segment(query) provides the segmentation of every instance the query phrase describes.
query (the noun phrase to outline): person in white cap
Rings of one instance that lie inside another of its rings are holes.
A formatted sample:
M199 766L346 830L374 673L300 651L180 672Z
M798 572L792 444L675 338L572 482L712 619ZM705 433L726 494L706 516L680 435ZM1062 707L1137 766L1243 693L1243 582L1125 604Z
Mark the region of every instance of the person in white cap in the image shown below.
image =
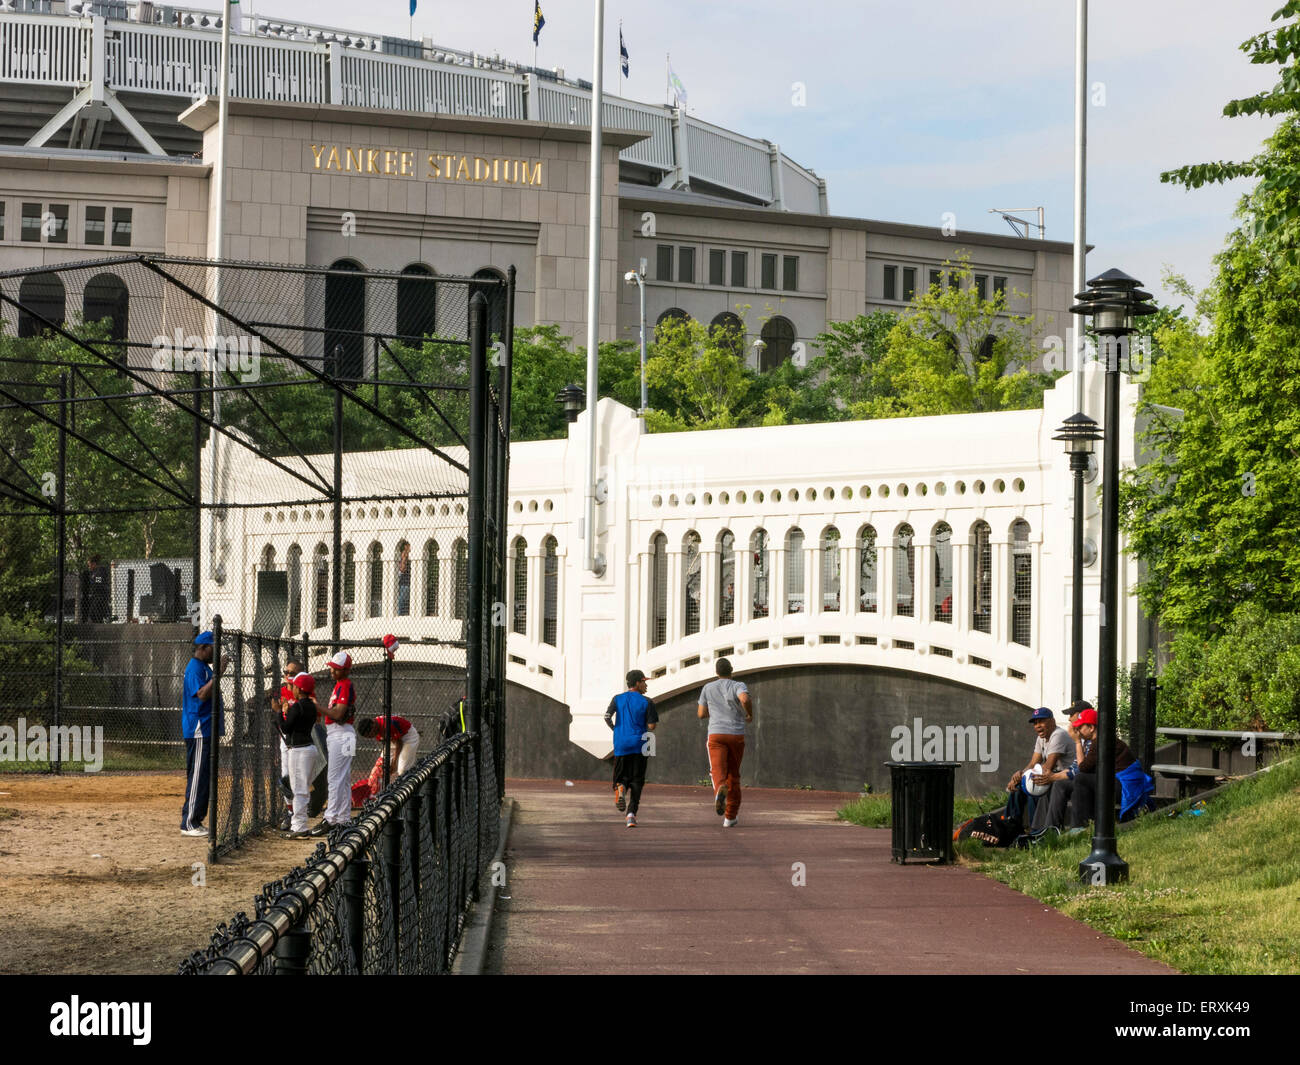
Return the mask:
M323 713L327 719L326 732L328 755L328 799L324 819L312 832L316 835L326 835L331 828L351 823L351 763L356 751L356 734L353 724L355 716L355 690L348 676L352 665L351 655L340 650L327 662L334 684L328 704Z

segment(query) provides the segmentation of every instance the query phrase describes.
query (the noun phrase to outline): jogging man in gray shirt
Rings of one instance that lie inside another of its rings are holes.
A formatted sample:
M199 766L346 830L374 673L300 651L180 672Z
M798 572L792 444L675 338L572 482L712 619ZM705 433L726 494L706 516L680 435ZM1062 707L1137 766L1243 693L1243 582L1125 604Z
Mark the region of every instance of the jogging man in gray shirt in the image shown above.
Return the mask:
M723 826L727 829L736 825L741 801L740 770L745 744L746 726L752 719L752 704L745 683L731 679L732 668L728 658L718 658L716 665L717 679L705 685L699 698L696 716L708 719L708 750L714 794L715 813L724 816Z

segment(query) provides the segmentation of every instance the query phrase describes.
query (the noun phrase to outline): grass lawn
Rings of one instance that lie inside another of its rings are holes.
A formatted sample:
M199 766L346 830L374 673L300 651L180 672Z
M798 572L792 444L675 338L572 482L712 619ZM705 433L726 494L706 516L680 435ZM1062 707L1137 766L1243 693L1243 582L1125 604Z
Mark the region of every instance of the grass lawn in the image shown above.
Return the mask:
M1159 811L1120 828L1116 849L1131 868L1128 884L1095 888L1079 884L1078 865L1091 851L1091 836L1051 839L1026 850L997 850L971 840L958 845L959 860L1183 972L1201 974L1300 974L1300 758L1295 758L1254 779L1240 782L1206 801L1201 814L1170 817ZM865 796L839 812L842 819L878 826L889 825L889 796ZM960 799L954 819L958 822L993 804Z

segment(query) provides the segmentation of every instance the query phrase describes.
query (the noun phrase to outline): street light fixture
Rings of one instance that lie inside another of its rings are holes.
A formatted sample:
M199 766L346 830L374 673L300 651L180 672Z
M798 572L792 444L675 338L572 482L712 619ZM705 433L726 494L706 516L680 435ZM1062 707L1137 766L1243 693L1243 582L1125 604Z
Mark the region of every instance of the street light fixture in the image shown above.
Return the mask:
M630 285L634 284L638 286L640 299L640 331L639 336L640 354L641 390L641 401L639 415L644 416L648 408L646 377L646 322L644 277L646 260L642 259L640 271L630 270L624 275L624 282Z
M574 424L585 405L585 393L583 389L574 383L570 383L556 393L556 401L563 409L567 423Z
M1101 620L1099 648L1097 795L1092 853L1078 865L1082 882L1113 884L1128 879L1128 865L1118 856L1115 845L1115 795L1116 697L1118 586L1118 485L1119 469L1118 438L1120 358L1128 354L1127 338L1135 331L1134 318L1157 313L1150 294L1141 290L1139 281L1114 268L1089 281L1087 290L1077 293L1070 313L1093 318L1093 329L1101 336L1105 367L1105 383L1101 574Z
M1079 702L1083 697L1083 615L1084 521L1083 488L1085 474L1089 470L1095 443L1102 438L1097 422L1080 412L1069 417L1053 439L1064 442L1074 480L1073 570L1072 585L1071 704Z
M752 346L755 353L756 364L755 369L762 372L762 358L763 354L768 344L760 337L754 341Z

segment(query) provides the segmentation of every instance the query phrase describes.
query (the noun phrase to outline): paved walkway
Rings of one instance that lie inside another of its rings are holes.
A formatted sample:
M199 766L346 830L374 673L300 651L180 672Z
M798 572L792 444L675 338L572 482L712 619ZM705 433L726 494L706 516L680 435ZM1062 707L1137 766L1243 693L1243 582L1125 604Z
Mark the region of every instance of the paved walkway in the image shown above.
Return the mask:
M892 863L889 832L836 822L835 810L848 797L832 793L748 789L736 828L724 830L706 788L648 785L636 829L626 830L607 785L594 782L508 781L506 793L518 802L506 857L509 883L502 889L484 971L500 973L1014 973L1155 974L1173 971L1028 897L968 869Z

